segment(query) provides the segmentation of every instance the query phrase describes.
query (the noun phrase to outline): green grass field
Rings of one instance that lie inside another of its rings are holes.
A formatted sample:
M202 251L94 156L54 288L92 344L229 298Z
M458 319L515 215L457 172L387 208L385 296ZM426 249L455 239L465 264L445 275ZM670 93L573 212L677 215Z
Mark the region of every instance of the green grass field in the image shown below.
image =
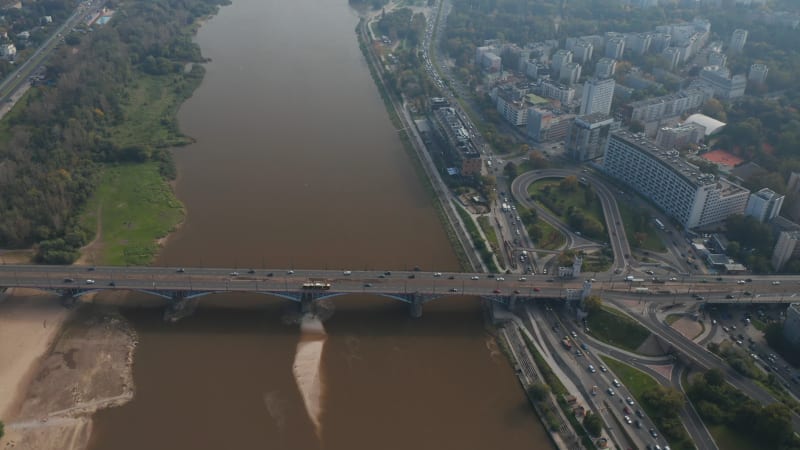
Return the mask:
M548 185L553 193L555 191L558 204L561 211L556 211L551 208L545 203L537 199L538 202L542 204L565 223L567 223L567 218L566 211L570 207L582 212L587 217L592 217L603 225L604 235L606 237L605 226L605 219L602 207L598 198L594 194L593 201L587 204L585 196L587 188L579 183L575 190L570 192L566 192L559 190L559 184L562 180L544 179L531 184L528 188L528 194L538 198L544 196L544 190Z
M128 101L123 105L125 120L110 129L109 134L112 140L121 147L132 145L148 145L152 147L168 147L188 144L192 140L184 136L178 131L176 115L178 109L185 99L188 98L201 81L203 70L201 66L196 65L191 74L174 74L162 76L155 76L138 73L136 79L128 89Z
M763 448L763 444L758 442L745 433L740 433L735 429L721 425L711 425L707 427L718 447L718 448L728 450L758 450Z
M543 220L539 220L538 225L542 230L542 237L537 244L539 248L547 250L557 250L565 244L566 240L563 234L548 223Z
M635 352L638 348L647 338L650 334L648 330L629 317L605 307L597 311L592 311L587 318L587 323L594 337L608 344L613 345L631 351Z
M145 265L151 262L158 249L157 239L164 237L180 223L184 216L183 207L175 197L168 183L160 176L157 163L126 165L105 168L99 185L81 217L81 221L87 230L95 230L100 219L101 243L98 247L98 254L89 255L94 264L119 265Z
M644 232L644 239L641 245L634 239L635 231L633 225L633 220L634 212L631 206L623 202L618 202L618 206L627 238L632 247L655 252L666 252L666 247L659 237L655 226L646 226Z

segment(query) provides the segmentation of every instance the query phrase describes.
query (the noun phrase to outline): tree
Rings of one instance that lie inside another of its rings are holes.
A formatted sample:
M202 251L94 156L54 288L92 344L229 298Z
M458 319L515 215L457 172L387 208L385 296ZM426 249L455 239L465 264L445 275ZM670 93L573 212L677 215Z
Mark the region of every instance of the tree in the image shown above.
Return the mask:
M534 169L539 170L547 168L549 164L547 160L542 152L538 150L534 150L530 153L529 157L531 164Z
M4 435L4 425L2 421L0 421L0 437L1 439Z
M518 176L518 169L515 163L511 162L509 162L505 165L504 170L504 174L508 177L510 181L514 179Z
M629 125L629 130L634 133L644 132L645 131L645 127L643 123L637 120L632 120Z
M682 407L685 401L683 394L673 387L658 386L643 393L643 401L649 404L661 417L672 417L677 416L678 412Z
M727 114L723 105L718 99L711 98L705 102L702 108L702 113L720 121L725 122L727 121Z
M603 304L602 300L599 296L595 295L589 295L584 301L584 306L586 311L590 313L598 311L602 309Z
M705 372L703 376L705 380L709 386L722 386L725 381L723 372L719 368L714 368Z
M584 419L583 424L587 431L591 436L599 436L602 430L603 422L599 415L588 412Z
M536 383L528 388L528 395L532 398L537 402L542 401L546 398L550 391L550 387L543 383Z
M578 185L578 180L575 175L571 175L564 178L559 184L559 189L563 192L573 192L577 189Z

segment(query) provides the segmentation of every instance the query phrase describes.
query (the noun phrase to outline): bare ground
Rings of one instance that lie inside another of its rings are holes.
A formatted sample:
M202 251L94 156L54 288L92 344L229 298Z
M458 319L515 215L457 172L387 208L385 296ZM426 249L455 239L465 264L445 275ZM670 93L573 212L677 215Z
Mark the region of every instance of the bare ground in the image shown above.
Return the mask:
M60 335L35 369L24 398L19 407L6 422L7 436L4 440L4 449L52 449L77 450L85 447L91 434L91 415L98 409L119 405L133 398L132 364L134 351L137 340L133 329L115 309L92 306L84 306L91 311L78 311L70 322L65 325Z

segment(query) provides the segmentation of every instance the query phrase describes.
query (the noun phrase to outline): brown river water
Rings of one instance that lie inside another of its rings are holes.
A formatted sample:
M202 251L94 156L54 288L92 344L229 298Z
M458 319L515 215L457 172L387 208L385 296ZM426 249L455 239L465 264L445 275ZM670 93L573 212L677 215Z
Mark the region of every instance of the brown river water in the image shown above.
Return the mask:
M180 176L176 189L188 212L187 220L162 251L157 264L189 267L391 269L457 270L458 265L431 202L400 143L358 47L354 30L359 18L344 0L236 0L201 28L197 38L205 56L212 58L203 84L179 112L181 128L198 143L175 151ZM404 303L369 295L340 297L330 302L324 324L293 322L290 303L276 298L239 295L215 295L204 298L196 314L173 325L164 322L158 309L130 309L125 312L140 336L134 363L135 399L128 404L96 413L90 449L432 449L553 448L527 403L510 366L484 329L482 308L476 298L453 298L427 304L422 319L411 319Z

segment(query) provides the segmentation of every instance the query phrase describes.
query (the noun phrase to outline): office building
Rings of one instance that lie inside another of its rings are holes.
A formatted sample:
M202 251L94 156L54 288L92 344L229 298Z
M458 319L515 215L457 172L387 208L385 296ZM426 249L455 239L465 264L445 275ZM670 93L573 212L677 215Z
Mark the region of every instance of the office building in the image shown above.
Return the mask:
M570 125L565 142L565 148L569 156L578 161L593 160L603 155L603 152L610 133L620 128L620 123L615 121L606 114L598 113L577 117Z
M699 109L707 99L711 97L709 91L697 88L690 88L677 93L630 103L625 108L627 116L632 120L639 121L643 123L654 122L667 118L677 117L685 113Z
M718 52L710 52L708 55L708 61L709 65L716 66L723 68L726 66L727 61L727 57L724 53Z
M605 151L603 167L607 174L626 184L651 201L662 210L687 228L694 228L722 221L731 215L744 213L749 196L749 191L724 179L719 179L712 174L702 173L699 168L683 159L676 150L666 150L657 146L642 136L624 131L616 131L611 134Z
M551 81L544 81L534 86L534 93L546 98L555 99L559 101L563 105L568 105L573 102L575 94L575 89L569 86L567 86Z
M606 41L605 50L605 57L618 60L622 59L624 54L625 46L625 38L620 36L618 37L612 37Z
M749 70L748 77L748 81L754 83L761 84L765 83L769 68L764 64L752 64Z
M625 35L625 47L631 51L634 55L643 55L649 51L652 43L652 39L653 35L650 33L631 33Z
M751 216L763 223L768 222L779 215L784 199L784 195L780 195L768 188L764 188L755 193L751 194L745 212L746 215Z
M797 244L800 240L800 231L781 231L777 242L774 248L771 261L774 270L778 271L782 270L786 262L792 258L800 256L800 245Z
M699 124L693 123L686 123L681 125L672 127L665 127L659 128L656 137L656 144L661 147L667 149L682 149L693 144L698 144L705 137L705 127Z
M587 80L584 85L580 110L580 115L588 115L596 113L600 113L606 115L610 114L613 97L614 93L615 83L614 79L610 78L608 79L595 79Z
M585 64L592 60L593 52L593 48L594 48L592 43L581 39L578 39L568 43L569 44L567 50L571 51L573 55L573 60L582 64Z
M742 52L747 40L748 35L748 31L743 29L736 29L733 33L729 45L729 51L732 53L738 53Z
M559 76L559 81L567 85L572 85L577 83L580 78L582 68L580 64L575 62L570 62L562 65Z
M604 57L599 60L598 61L595 67L595 77L602 79L610 78L614 76L616 70L616 66L617 62L613 59Z
M458 167L462 175L479 175L482 167L482 162L480 154L472 141L469 133L453 107L443 107L435 110L433 115L435 128L439 137L441 138L447 148L450 162Z
M572 62L573 55L571 51L561 49L555 52L551 60L551 68L553 74L560 75L561 70L564 65Z
M714 97L724 100L729 100L743 96L746 88L747 80L744 75L733 75L732 77L729 69L712 66L703 69L700 73L700 81L712 89Z
M547 110L534 107L528 111L527 135L537 142L547 142L565 139L571 123L575 117L573 114L565 114L558 111Z

